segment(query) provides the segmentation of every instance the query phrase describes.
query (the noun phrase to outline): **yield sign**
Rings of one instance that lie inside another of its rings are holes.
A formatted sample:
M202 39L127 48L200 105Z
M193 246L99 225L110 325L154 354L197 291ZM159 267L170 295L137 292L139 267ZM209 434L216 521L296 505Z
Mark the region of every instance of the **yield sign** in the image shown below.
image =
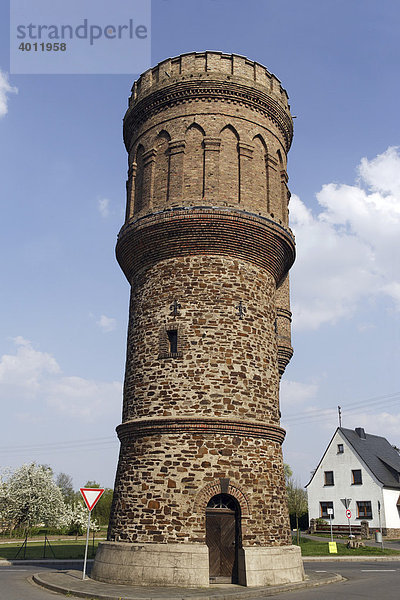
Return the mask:
M100 498L104 491L104 488L79 488L82 495L86 505L89 511L93 511L92 510Z

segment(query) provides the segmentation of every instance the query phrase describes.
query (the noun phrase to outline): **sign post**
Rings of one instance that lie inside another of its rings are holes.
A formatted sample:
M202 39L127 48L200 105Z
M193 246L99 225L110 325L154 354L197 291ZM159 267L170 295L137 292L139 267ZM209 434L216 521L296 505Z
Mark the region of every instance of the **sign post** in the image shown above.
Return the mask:
M85 551L83 571L82 579L84 580L86 575L86 568L88 548L90 526L91 512L97 503L104 491L104 488L80 488L81 494L88 509L88 521L87 530Z
M333 508L328 508L327 511L328 514L330 519L331 542L328 543L329 553L337 553L337 546L336 542L333 541L333 533L332 524L333 512Z
M348 508L346 511L346 517L348 518L349 528L349 535L350 539L352 537L351 528L351 521L350 523L351 516L351 512Z
M349 535L350 539L352 537L351 530L351 525L350 521L351 517L351 511L349 510L350 502L351 504L351 499L349 498L343 498L345 499L341 499L341 501L343 504L346 510L346 517L348 518L349 530Z
M381 505L379 499L377 503L378 505L378 513L379 519L380 539L381 549L384 550L383 539L382 532L381 513Z
M333 542L333 534L332 525L333 509L328 507L327 512L330 518L330 524L331 538L331 542Z

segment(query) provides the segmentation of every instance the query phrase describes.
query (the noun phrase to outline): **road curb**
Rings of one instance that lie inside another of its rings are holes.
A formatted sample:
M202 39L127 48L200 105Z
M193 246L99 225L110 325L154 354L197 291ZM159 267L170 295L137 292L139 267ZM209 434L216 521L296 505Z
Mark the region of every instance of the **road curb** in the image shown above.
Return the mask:
M340 561L368 561L372 562L387 561L400 561L400 554L397 556L364 556L360 555L350 556L334 556L330 555L312 556L302 556L303 562ZM83 559L40 559L12 560L0 559L0 567L22 565L50 565L56 567L62 564L74 566L79 564L83 564ZM87 562L88 565L93 563L95 559L88 559Z
M68 564L75 565L82 564L83 566L84 558L80 559L20 559L13 559L9 560L3 559L0 560L0 567L5 566L30 565L51 565L58 566L62 564ZM94 559L88 559L86 564L92 564L94 561Z
M392 555L384 556L363 556L357 555L355 556L302 556L303 562L318 562L325 561L340 562L338 561L344 562L348 561L349 562L365 561L366 562L383 562L390 561L388 562L400 561L400 556L390 556Z
M240 590L229 590L228 586L218 589L200 589L154 588L133 587L121 585L113 586L88 579L84 581L71 577L73 573L69 573L69 582L67 573L38 573L33 575L31 579L38 585L52 591L66 595L70 594L78 597L102 600L163 600L167 598L171 600L242 600L272 596L285 591L300 590L345 581L344 577L336 573L316 574L302 582L289 584Z

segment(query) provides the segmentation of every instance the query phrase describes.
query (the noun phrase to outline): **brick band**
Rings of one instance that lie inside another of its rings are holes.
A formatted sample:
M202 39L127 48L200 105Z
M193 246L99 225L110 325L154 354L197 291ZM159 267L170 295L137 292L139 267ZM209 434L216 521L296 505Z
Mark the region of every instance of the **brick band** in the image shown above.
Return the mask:
M120 231L116 249L117 259L127 278L131 282L134 275L162 260L191 255L224 255L248 261L268 271L279 285L293 263L295 258L295 249L294 240L289 231L269 219L237 210L199 207L179 208L145 216L132 223L125 225Z
M285 430L278 426L269 425L248 421L236 421L200 418L177 417L169 418L142 420L132 421L123 423L117 427L118 436L121 442L127 441L132 437L142 437L152 435L189 433L198 434L226 434L239 436L260 438L275 442L282 444L285 436Z

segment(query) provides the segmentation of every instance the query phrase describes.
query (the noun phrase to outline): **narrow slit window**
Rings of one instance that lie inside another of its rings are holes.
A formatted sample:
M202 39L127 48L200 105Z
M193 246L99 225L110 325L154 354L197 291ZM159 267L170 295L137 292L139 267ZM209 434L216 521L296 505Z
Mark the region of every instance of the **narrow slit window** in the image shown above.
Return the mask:
M176 330L168 330L167 333L169 345L169 353L173 354L177 354L178 352L178 331Z

